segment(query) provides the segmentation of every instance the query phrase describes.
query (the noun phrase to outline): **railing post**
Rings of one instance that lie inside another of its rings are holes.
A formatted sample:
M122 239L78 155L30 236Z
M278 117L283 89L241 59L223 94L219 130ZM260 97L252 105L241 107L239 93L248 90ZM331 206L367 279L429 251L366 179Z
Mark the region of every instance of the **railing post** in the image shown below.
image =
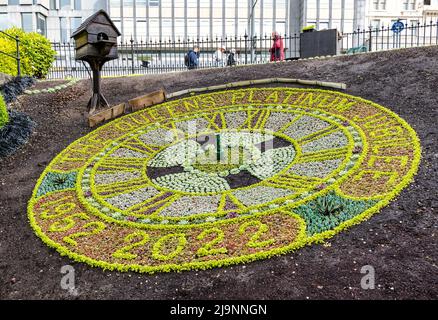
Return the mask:
M369 26L369 46L368 51L371 52L372 50L372 26Z
M21 61L19 47L19 43L20 41L18 36L17 34L15 38L16 42L16 46L17 56L16 61L17 59L17 73L18 77L21 77Z
M245 41L245 64L247 64L247 41L248 35L245 33L244 37Z
M132 74L135 74L134 57L134 44L133 46L134 41L132 37L131 37L130 41L131 45L131 68Z

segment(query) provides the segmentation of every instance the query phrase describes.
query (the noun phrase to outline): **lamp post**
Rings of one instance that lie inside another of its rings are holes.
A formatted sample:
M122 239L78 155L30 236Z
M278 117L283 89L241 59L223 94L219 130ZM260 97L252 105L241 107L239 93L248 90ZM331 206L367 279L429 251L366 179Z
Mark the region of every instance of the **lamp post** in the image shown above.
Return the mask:
M249 19L250 39L251 60L251 63L253 63L254 59L254 43L253 43L255 32L255 22L254 13L255 7L257 4L258 0L251 0L250 2L251 6Z

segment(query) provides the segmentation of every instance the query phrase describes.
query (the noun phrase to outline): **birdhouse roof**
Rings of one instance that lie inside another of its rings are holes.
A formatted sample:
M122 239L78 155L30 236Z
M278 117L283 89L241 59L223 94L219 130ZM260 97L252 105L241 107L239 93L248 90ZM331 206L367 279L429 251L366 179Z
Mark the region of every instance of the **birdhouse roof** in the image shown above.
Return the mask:
M119 36L121 35L120 31L117 28L106 11L102 9L101 9L86 19L79 27L71 36L72 38L88 28L92 23L100 23L95 19L100 16L102 16L101 15L105 17L108 22Z

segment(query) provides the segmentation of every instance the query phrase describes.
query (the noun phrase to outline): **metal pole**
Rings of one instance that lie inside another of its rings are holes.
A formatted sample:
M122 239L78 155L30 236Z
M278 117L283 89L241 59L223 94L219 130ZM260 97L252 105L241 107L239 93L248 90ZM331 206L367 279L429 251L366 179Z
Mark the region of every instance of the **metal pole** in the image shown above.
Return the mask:
M132 37L131 37L130 41L131 45L131 66L132 74L135 74L134 57L134 47L133 45L134 41Z
M369 46L368 51L371 52L372 50L372 33L373 31L371 26L369 26Z
M333 19L333 0L329 0L329 29L332 29Z
M251 59L251 63L253 63L254 59L254 52L253 48L254 44L253 43L254 35L255 23L254 12L255 6L257 2L256 0L251 0L251 7L250 26L250 42L251 40L250 47L250 51L251 49L250 55Z
M20 41L18 35L15 38L16 42L17 60L17 73L18 77L21 77L21 61L19 47L19 43Z
M344 33L345 21L345 0L342 0L341 5L341 33Z
M244 36L245 42L245 64L248 64L247 57L247 46L248 34L247 36L246 31Z
M217 162L220 162L222 157L221 143L221 139L220 134L216 134L216 148Z
M255 24L255 20L254 13L256 4L257 6L258 0L251 0L250 3L251 6L250 11L250 32L249 36L251 43L250 42L250 47L251 53L250 51L251 63L255 62L254 61L254 50Z

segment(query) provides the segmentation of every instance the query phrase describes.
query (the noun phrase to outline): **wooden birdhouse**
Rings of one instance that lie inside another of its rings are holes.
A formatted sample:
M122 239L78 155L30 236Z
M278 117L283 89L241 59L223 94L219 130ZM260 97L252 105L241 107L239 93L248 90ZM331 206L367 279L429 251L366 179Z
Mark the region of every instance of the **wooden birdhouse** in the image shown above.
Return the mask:
M88 62L93 72L93 94L88 104L89 112L91 114L95 112L97 108L110 106L101 92L101 71L104 63L111 60L118 58L117 43L117 39L121 34L108 15L104 10L100 10L85 20L80 26L72 35L75 41L75 59Z
M118 57L117 46L117 39L121 34L108 15L104 10L100 10L85 20L75 32L71 35L75 42L76 55L74 59L87 61L94 60L103 60L107 61L119 58Z

